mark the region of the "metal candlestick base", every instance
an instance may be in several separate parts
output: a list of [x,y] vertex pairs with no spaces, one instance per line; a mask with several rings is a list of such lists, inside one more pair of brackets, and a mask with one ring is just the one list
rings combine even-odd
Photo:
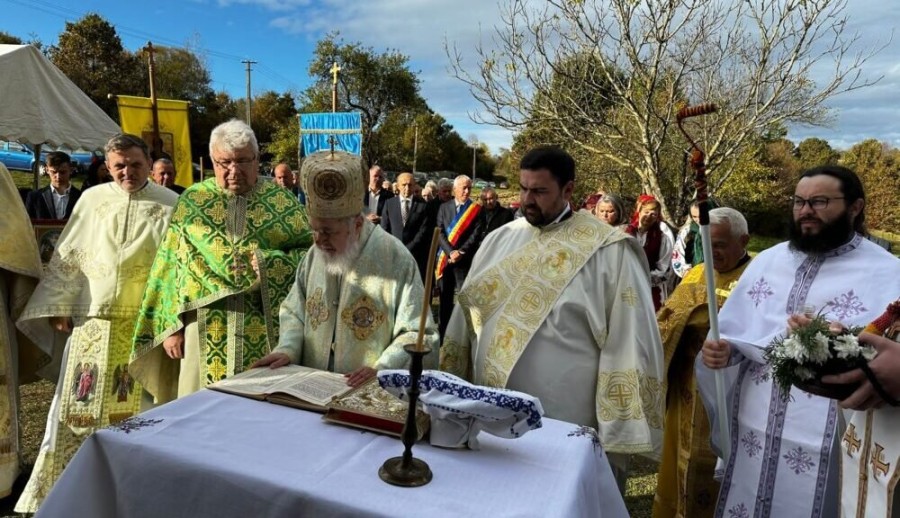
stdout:
[[416,421],[416,409],[419,392],[419,381],[423,368],[423,357],[432,351],[430,349],[416,350],[415,345],[409,345],[404,348],[412,358],[410,372],[410,388],[408,392],[409,399],[407,417],[402,436],[402,441],[405,447],[403,455],[386,460],[379,470],[379,477],[384,481],[390,484],[403,487],[420,487],[432,481],[432,473],[427,463],[412,456],[412,447],[418,437]]

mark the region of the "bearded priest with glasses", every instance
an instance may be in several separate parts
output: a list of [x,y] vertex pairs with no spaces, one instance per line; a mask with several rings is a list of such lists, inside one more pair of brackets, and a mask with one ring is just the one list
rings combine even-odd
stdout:
[[291,287],[297,267],[312,241],[304,210],[294,195],[274,183],[259,180],[259,147],[253,130],[244,122],[232,120],[215,127],[210,136],[210,154],[214,165],[215,177],[193,185],[182,194],[152,267],[134,333],[131,372],[160,403],[195,392],[209,384],[242,371],[277,347],[279,331],[278,309]]

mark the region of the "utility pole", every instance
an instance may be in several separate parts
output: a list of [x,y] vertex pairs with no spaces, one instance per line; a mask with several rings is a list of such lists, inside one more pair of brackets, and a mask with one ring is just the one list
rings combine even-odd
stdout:
[[471,145],[473,149],[472,168],[472,182],[474,186],[476,178],[476,153],[478,145],[478,140],[477,135],[471,134],[468,139],[469,145]]
[[246,72],[247,76],[246,85],[246,123],[251,126],[251,64],[256,64],[257,62],[249,60],[242,60],[242,63],[246,64]]
[[415,135],[414,138],[414,155],[412,171],[414,175],[416,171],[417,157],[418,130],[417,123],[414,122]]

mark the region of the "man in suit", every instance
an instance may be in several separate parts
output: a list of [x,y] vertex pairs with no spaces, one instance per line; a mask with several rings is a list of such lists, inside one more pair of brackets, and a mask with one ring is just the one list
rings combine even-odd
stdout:
[[70,181],[72,168],[70,155],[57,151],[48,154],[46,160],[46,170],[50,180],[50,185],[41,189],[29,193],[26,200],[26,209],[31,219],[53,219],[58,220],[67,219],[71,216],[73,209],[81,194],[80,190],[71,185]]
[[384,175],[380,166],[375,165],[370,168],[369,173],[369,184],[364,196],[364,209],[367,219],[375,224],[379,224],[381,219],[385,202],[390,198],[394,197],[394,193],[383,188],[383,183],[385,179]]
[[301,203],[305,205],[306,198],[304,193],[298,184],[297,177],[288,164],[282,162],[275,166],[273,173],[273,179],[276,184],[290,191]]
[[169,158],[158,158],[153,164],[150,177],[153,182],[167,188],[180,195],[184,192],[185,188],[175,183],[176,171],[174,164]]
[[435,276],[441,283],[439,321],[439,332],[442,340],[454,306],[454,296],[457,289],[462,287],[481,238],[481,219],[478,215],[482,207],[470,200],[471,180],[467,175],[460,175],[453,181],[453,198],[440,206],[437,216],[437,224],[440,229],[440,245],[441,251],[438,258]]
[[480,196],[482,207],[481,213],[482,221],[482,240],[486,235],[514,219],[514,215],[512,211],[499,204],[497,193],[491,188],[485,188],[482,192]]
[[415,259],[424,282],[430,248],[430,240],[435,224],[435,217],[433,212],[429,210],[427,202],[420,197],[413,196],[416,183],[412,173],[405,172],[398,175],[397,180],[399,195],[385,201],[381,222],[382,228],[396,237],[406,246]]

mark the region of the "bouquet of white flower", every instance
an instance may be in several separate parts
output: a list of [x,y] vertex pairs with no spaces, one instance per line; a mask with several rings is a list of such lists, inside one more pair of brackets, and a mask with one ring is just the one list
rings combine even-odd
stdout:
[[789,394],[792,385],[814,394],[835,399],[844,399],[857,388],[852,385],[832,385],[820,382],[821,376],[849,371],[874,358],[876,353],[875,348],[858,342],[857,335],[862,331],[861,327],[846,328],[837,324],[830,324],[822,315],[816,315],[808,324],[795,328],[786,336],[775,339],[766,349],[765,357],[772,367],[773,378],[785,396]]

